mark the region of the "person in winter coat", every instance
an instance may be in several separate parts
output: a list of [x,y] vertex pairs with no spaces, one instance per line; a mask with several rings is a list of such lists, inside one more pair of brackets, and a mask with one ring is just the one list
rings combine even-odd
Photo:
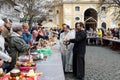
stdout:
[[12,26],[11,28],[12,24],[12,21],[10,19],[6,18],[3,19],[4,23],[4,28],[2,32],[2,36],[4,37],[5,41],[5,48],[9,54],[9,52],[8,43],[10,34],[12,31]]
[[98,29],[97,34],[99,37],[102,37],[102,30],[100,29]]
[[9,62],[11,62],[11,58],[5,50],[5,45],[4,47],[5,42],[4,38],[1,34],[4,29],[4,25],[3,27],[4,23],[4,21],[0,19],[0,67],[2,67],[5,72],[5,68],[6,70],[9,66]]
[[27,23],[23,23],[22,28],[23,26],[23,31],[22,35],[24,40],[27,44],[29,44],[32,36],[30,32],[29,31],[29,25]]
[[[28,43],[27,45],[26,42],[23,40],[22,35],[22,27],[14,27],[13,29],[13,33],[12,31],[10,38],[9,45],[10,51],[11,49],[10,56],[12,57],[12,61],[8,70],[9,71],[14,68],[14,67],[16,63],[17,57],[22,54],[28,51],[29,47]],[[18,54],[17,55],[17,53],[18,53]]]

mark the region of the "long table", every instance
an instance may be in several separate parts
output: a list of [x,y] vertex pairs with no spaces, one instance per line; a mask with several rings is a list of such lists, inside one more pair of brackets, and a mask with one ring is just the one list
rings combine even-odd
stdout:
[[96,35],[96,37],[92,36],[88,36],[87,38],[87,42],[88,46],[90,43],[90,39],[94,39],[95,40],[95,44],[98,44],[98,41],[101,41],[101,37],[97,37]]
[[104,40],[108,40],[114,42],[120,43],[120,39],[115,39],[103,38]]
[[107,45],[111,44],[111,48],[114,50],[120,50],[120,39],[115,39],[103,38],[103,42],[104,46],[109,46]]
[[39,80],[65,80],[63,69],[61,56],[59,48],[60,47],[58,43],[58,41],[56,45],[52,47],[52,52],[51,56],[49,56],[47,60],[43,61],[45,60],[41,61],[37,61],[37,68],[36,72],[42,72],[43,74],[40,78]]
[[91,39],[95,40],[95,44],[98,44],[98,41],[101,41],[101,44],[104,46],[109,46],[110,44],[110,47],[114,50],[120,50],[120,39],[114,39],[108,38],[102,37],[104,38],[98,37],[90,36],[88,37],[87,38],[87,42],[89,46],[90,42],[90,38]]

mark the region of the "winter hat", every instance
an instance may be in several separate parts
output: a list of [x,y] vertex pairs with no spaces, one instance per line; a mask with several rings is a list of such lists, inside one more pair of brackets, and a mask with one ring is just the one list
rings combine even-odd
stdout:
[[3,26],[4,24],[4,22],[1,18],[0,20],[0,26]]

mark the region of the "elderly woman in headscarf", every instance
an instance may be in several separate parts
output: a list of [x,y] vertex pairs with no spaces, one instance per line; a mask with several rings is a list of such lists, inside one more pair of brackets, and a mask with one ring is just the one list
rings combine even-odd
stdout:
[[73,52],[72,51],[74,43],[73,45],[73,43],[67,44],[69,43],[65,43],[66,38],[67,39],[72,39],[70,38],[74,37],[74,32],[72,31],[70,31],[70,27],[68,25],[64,24],[63,26],[64,32],[60,34],[60,47],[62,58],[63,66],[64,72],[72,72],[72,60]]

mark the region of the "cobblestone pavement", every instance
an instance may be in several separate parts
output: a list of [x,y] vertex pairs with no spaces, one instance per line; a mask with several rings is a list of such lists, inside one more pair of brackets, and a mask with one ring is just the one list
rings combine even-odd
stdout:
[[[91,46],[87,46],[86,57],[86,71],[85,80],[120,80],[120,51],[112,51],[110,48],[106,47]],[[64,76],[66,76],[66,80],[76,80],[72,77],[72,73],[68,74],[68,73]]]

